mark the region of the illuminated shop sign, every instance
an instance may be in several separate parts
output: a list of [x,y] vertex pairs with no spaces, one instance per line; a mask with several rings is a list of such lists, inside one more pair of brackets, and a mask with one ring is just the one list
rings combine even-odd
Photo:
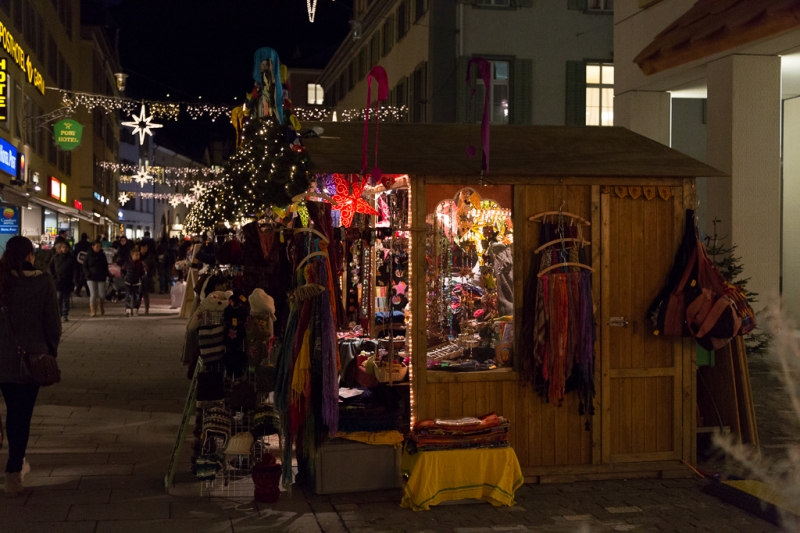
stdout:
[[17,177],[17,157],[18,153],[15,147],[5,140],[0,138],[0,170],[14,177]]
[[49,195],[53,198],[60,200],[61,194],[61,185],[59,180],[51,176],[49,179]]
[[30,54],[27,54],[19,43],[8,30],[4,24],[0,21],[0,44],[5,51],[9,54],[11,58],[26,75],[28,82],[36,87],[36,88],[43,96],[45,93],[45,83],[42,74],[33,66]]
[[63,181],[60,185],[60,201],[63,203],[67,203],[67,186]]
[[73,201],[73,205],[75,208],[79,210],[83,210],[83,205],[81,201],[76,199],[76,200]]
[[7,60],[3,57],[0,61],[0,123],[6,123],[8,120],[8,101],[7,97],[8,93],[7,72],[6,70]]

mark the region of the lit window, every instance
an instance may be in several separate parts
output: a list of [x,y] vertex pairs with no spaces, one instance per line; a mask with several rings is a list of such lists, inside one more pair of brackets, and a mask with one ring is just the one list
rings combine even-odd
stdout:
[[613,11],[614,7],[614,0],[588,0],[587,7],[587,11]]
[[587,63],[586,68],[586,125],[613,126],[614,74],[614,64],[598,63]]
[[318,84],[310,83],[307,86],[307,101],[308,105],[323,105],[324,101],[324,92],[322,86]]
[[[496,124],[509,124],[509,106],[510,94],[509,90],[510,72],[510,65],[508,61],[489,61],[492,75],[490,89],[491,123]],[[482,80],[476,79],[477,88],[474,102],[476,103],[475,110],[475,121],[480,122],[482,118],[483,106],[485,94]]]

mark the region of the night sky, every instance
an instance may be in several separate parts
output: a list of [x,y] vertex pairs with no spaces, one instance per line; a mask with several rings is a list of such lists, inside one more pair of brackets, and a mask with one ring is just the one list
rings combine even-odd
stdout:
[[[253,85],[251,75],[254,51],[262,46],[274,48],[288,68],[323,68],[347,34],[352,13],[352,0],[318,0],[315,23],[309,23],[306,0],[109,0],[110,11],[119,36],[119,51],[123,69],[129,76],[125,96],[170,101],[240,104]],[[233,130],[227,118],[221,117],[213,125],[207,117],[193,121],[183,114],[179,123],[170,123],[155,137],[155,141],[198,158],[210,140],[227,136],[233,138]]]

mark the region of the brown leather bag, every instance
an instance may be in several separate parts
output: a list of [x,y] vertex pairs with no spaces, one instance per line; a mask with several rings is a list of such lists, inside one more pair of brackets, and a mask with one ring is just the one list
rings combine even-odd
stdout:
[[29,353],[22,349],[16,339],[8,314],[8,310],[6,306],[2,306],[2,312],[9,332],[17,347],[17,352],[20,358],[20,377],[29,383],[35,383],[41,386],[48,386],[60,382],[61,378],[61,373],[55,357],[46,353]]

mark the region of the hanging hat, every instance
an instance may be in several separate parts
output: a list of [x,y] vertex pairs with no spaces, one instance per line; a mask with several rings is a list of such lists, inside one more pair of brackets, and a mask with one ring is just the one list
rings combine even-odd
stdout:
[[197,401],[213,401],[222,400],[224,396],[223,377],[222,372],[204,371],[197,374]]
[[209,455],[201,455],[195,463],[194,470],[196,477],[201,480],[214,480],[218,471],[222,469],[223,465],[222,459],[216,454]]
[[254,436],[249,432],[243,432],[237,434],[230,439],[225,449],[225,455],[250,455],[250,451],[254,442]]
[[278,414],[273,405],[265,404],[256,409],[253,420],[253,427],[252,432],[256,437],[260,437],[269,435],[280,434],[280,419]]
[[242,409],[246,410],[255,409],[257,400],[255,390],[251,384],[243,381],[240,381],[233,386],[230,398],[230,406],[235,409]]
[[267,313],[274,316],[275,312],[275,306],[273,298],[267,294],[260,288],[255,288],[250,296],[249,301],[251,310],[251,314]]
[[203,428],[202,432],[205,439],[211,434],[221,435],[226,440],[230,437],[231,429],[231,417],[230,413],[227,409],[219,407],[214,407],[206,410],[203,417]]

